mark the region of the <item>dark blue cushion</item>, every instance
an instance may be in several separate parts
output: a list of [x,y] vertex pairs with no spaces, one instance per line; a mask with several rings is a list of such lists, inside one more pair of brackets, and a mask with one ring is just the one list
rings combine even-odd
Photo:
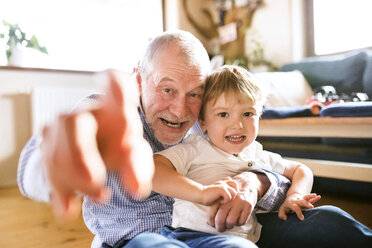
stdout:
[[345,93],[349,94],[353,92],[363,92],[363,80],[364,72],[368,58],[367,52],[363,50],[361,51],[356,51],[340,55],[320,56],[307,58],[299,62],[287,64],[282,67],[280,71],[290,71],[297,70],[301,71],[313,89],[326,85],[331,85],[335,87],[338,94]]
[[372,117],[372,101],[367,101],[369,102],[355,102],[335,103],[327,106],[321,109],[320,114],[320,116],[341,117]]
[[304,106],[297,106],[283,107],[269,108],[265,108],[261,116],[262,119],[274,119],[280,118],[301,117],[305,117],[314,116],[311,111],[311,107],[306,105],[302,105]]

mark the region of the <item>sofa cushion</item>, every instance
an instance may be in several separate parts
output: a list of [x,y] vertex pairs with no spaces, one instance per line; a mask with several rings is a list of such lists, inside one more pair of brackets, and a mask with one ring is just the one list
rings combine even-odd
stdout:
[[309,117],[314,116],[312,112],[311,107],[306,105],[301,105],[303,106],[294,106],[270,108],[264,108],[263,112],[261,116],[262,119],[273,119],[283,118],[304,117]]
[[307,99],[313,95],[313,90],[300,71],[294,71],[292,72],[266,72],[254,73],[254,75],[262,81],[265,85],[268,91],[268,99],[266,103],[265,102],[265,107],[270,108],[289,106],[297,106],[306,104]]
[[372,99],[372,51],[370,50],[366,52],[367,56],[367,60],[364,74],[363,78],[363,82],[364,92],[368,94],[369,98]]
[[339,117],[372,117],[372,101],[367,101],[369,102],[353,102],[337,103],[329,105],[321,109],[320,114],[320,116]]
[[299,62],[287,64],[282,67],[280,71],[290,71],[297,70],[301,71],[313,89],[321,86],[328,85],[334,86],[338,94],[344,93],[349,94],[353,92],[363,92],[363,77],[368,54],[364,51],[356,51],[340,55],[320,56],[306,58]]

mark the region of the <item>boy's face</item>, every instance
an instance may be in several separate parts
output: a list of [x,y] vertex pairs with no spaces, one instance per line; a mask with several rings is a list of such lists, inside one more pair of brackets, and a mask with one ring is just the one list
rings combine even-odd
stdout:
[[250,102],[239,101],[239,97],[233,94],[227,95],[223,94],[214,102],[213,100],[206,103],[204,121],[199,120],[203,131],[207,131],[209,138],[214,145],[220,149],[230,154],[236,154],[241,152],[244,148],[252,143],[256,138],[258,133],[259,117],[261,106],[258,106]]

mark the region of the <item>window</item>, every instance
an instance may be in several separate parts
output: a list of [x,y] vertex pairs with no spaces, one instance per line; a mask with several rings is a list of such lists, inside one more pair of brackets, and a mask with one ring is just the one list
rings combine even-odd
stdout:
[[[150,38],[163,31],[162,0],[37,0],[0,0],[0,17],[11,23],[18,23],[24,32],[36,35],[41,45],[47,48],[49,55],[39,54],[25,61],[25,66],[63,69],[84,70],[100,70],[108,68],[114,68],[130,70],[136,65]],[[0,45],[0,52],[4,53],[4,45]]]
[[372,1],[368,0],[305,0],[306,4],[307,22],[307,41],[308,55],[321,55],[335,53],[367,47],[372,47],[372,32],[370,32],[372,20],[371,10],[372,8]]

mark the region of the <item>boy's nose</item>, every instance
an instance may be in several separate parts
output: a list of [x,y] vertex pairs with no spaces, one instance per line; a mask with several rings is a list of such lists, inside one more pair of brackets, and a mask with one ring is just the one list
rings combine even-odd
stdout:
[[243,127],[243,123],[241,119],[239,118],[235,118],[232,123],[232,127],[238,129],[242,129]]

